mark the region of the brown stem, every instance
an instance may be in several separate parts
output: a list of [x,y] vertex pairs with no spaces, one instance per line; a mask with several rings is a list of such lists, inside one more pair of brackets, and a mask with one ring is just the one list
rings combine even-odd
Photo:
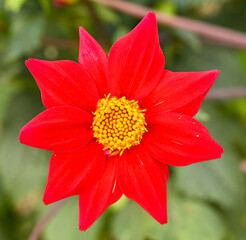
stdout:
[[243,160],[240,164],[240,168],[242,172],[246,174],[246,161],[244,158]]
[[244,87],[234,87],[232,88],[222,88],[213,90],[213,89],[208,93],[205,99],[206,100],[213,100],[226,99],[237,98],[246,97],[246,88]]
[[38,240],[42,232],[46,225],[55,215],[62,206],[66,203],[67,199],[57,202],[54,206],[52,206],[49,210],[44,216],[36,225],[30,235],[28,239],[29,240]]
[[[228,28],[216,26],[216,25],[205,23],[197,20],[193,20],[188,18],[176,16],[172,16],[155,11],[158,23],[165,26],[186,30],[193,32],[203,37],[226,43],[229,45],[232,45],[238,48],[246,48],[246,34],[238,31],[228,29]],[[149,12],[154,11],[153,9],[149,8],[133,3],[117,0],[90,0],[92,1],[100,3],[130,15],[137,17],[143,17]]]
[[[50,37],[44,37],[43,40],[43,45],[52,45],[60,49],[64,49],[71,50],[76,49],[78,48],[78,44],[77,41],[72,40],[62,39]],[[201,40],[203,43],[215,46],[230,48],[236,48],[236,46],[228,43],[220,42],[210,39],[201,38]],[[110,48],[110,46],[107,47]]]

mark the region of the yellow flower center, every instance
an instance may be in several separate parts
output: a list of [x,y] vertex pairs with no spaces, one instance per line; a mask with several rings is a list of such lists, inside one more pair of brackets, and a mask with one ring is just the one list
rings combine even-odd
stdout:
[[104,146],[104,150],[108,149],[111,154],[122,154],[124,150],[139,144],[142,138],[143,133],[147,131],[144,113],[147,110],[142,110],[140,109],[137,101],[133,100],[128,100],[124,97],[120,98],[112,97],[111,98],[109,93],[105,98],[100,99],[98,102],[96,111],[93,113],[94,119],[92,127],[94,132],[93,134],[97,141]]

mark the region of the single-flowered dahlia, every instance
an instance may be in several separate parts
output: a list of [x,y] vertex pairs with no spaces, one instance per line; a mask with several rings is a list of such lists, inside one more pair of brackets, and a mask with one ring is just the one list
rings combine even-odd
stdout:
[[48,180],[43,200],[46,205],[73,195],[79,195],[79,230],[86,230],[104,211],[109,206],[120,199],[123,194],[128,198],[136,202],[161,224],[167,223],[167,212],[166,183],[168,179],[168,165],[177,166],[183,166],[220,157],[223,150],[221,146],[213,140],[206,128],[192,117],[197,113],[204,98],[214,82],[219,72],[215,70],[202,72],[172,72],[164,69],[165,60],[159,44],[157,25],[154,13],[149,13],[130,33],[116,41],[108,56],[99,45],[82,27],[79,29],[80,39],[79,64],[69,60],[57,61],[48,61],[33,59],[26,60],[26,65],[35,79],[40,89],[43,103],[47,110],[41,113],[21,129],[20,142],[30,146],[48,150],[54,152],[50,161]]

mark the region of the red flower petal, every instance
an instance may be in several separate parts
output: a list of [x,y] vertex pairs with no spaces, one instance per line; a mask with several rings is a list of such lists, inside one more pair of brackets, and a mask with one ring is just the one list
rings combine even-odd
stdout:
[[39,114],[26,125],[21,129],[20,138],[20,142],[27,145],[34,147],[43,149],[51,151],[67,151],[80,148],[87,144],[93,137],[92,131],[90,127],[93,119],[92,115],[85,111],[79,108],[75,107],[64,106],[60,106],[49,109]]
[[51,108],[51,107],[67,105],[80,107],[88,111],[94,111],[96,107],[97,102],[99,98],[98,93],[96,87],[94,83],[90,77],[86,72],[81,66],[81,65],[72,61],[65,60],[59,61],[46,61],[34,59],[29,59],[26,63],[26,65],[32,74],[36,81],[40,89],[43,103],[46,108]]
[[108,80],[111,94],[117,96],[125,96],[129,99],[141,100],[141,99],[150,93],[158,82],[163,72],[164,64],[165,60],[159,44],[158,32],[156,20],[154,13],[149,13],[130,33],[116,41],[109,54],[108,71]]
[[164,113],[162,114],[154,114],[147,117],[148,126],[148,133],[145,133],[141,143],[148,152],[156,159],[166,164],[177,166],[183,166],[202,161],[220,158],[223,151],[223,149],[210,135],[206,128],[196,120],[191,117],[177,113]]
[[143,100],[141,104],[141,108],[147,109],[147,113],[166,112],[172,111],[173,112],[178,112],[193,116],[197,113],[199,109],[201,104],[207,93],[213,84],[219,73],[220,72],[216,70],[201,72],[172,72],[164,69],[164,73],[160,82],[152,92]]
[[69,152],[58,152],[53,154],[51,158],[49,169],[49,174],[45,192],[43,200],[45,204],[49,204],[53,202],[57,201],[70,196],[79,194],[87,188],[95,184],[101,176],[105,167],[106,159],[105,155],[103,153],[102,148],[99,144],[94,141],[92,141],[83,148],[75,151]]
[[118,157],[109,157],[107,161],[106,167],[104,172],[99,182],[93,187],[87,189],[87,190],[80,194],[79,201],[80,214],[79,215],[79,229],[84,231],[90,227],[104,211],[106,208],[118,200],[119,200],[122,195],[122,193],[117,183],[117,173]]
[[119,180],[121,188],[124,194],[129,198],[136,202],[141,206],[153,217],[162,224],[167,223],[167,211],[166,188],[166,183],[168,179],[168,170],[167,166],[158,162],[153,159],[145,152],[144,148],[139,145],[124,152],[122,156],[119,160]]
[[107,80],[106,79],[106,71],[108,58],[106,54],[102,48],[84,28],[80,27],[79,29],[80,37],[80,45],[79,58],[79,62],[81,65],[89,75],[91,79],[93,79],[98,89],[99,94],[102,98],[104,95],[109,93]]

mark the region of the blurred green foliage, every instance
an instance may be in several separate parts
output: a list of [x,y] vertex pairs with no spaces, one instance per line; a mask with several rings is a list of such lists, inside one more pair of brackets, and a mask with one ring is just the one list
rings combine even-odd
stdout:
[[[47,178],[50,153],[21,145],[18,140],[19,129],[43,109],[38,88],[24,64],[29,57],[51,60],[65,59],[78,60],[78,27],[83,26],[108,52],[113,42],[131,30],[139,20],[97,4],[89,6],[82,1],[67,7],[55,7],[52,1],[46,0],[0,0],[0,240],[18,240],[27,239],[34,226],[49,208],[42,203],[42,196]],[[232,100],[206,101],[196,118],[208,127],[211,134],[225,149],[222,159],[178,168],[171,168],[168,186],[168,204],[169,224],[161,226],[136,204],[124,198],[107,210],[95,224],[86,232],[78,232],[78,197],[71,198],[47,226],[42,235],[42,239],[47,240],[87,239],[92,240],[147,240],[156,239],[179,240],[246,240],[246,174],[240,167],[246,160],[246,98]],[[195,71],[219,69],[221,73],[213,88],[225,87],[246,86],[246,51],[204,44],[196,35],[183,31],[159,26],[160,39],[166,59],[166,68],[175,71]],[[232,28],[246,32],[246,2],[242,0],[135,0],[132,1],[169,14],[181,15]]]

